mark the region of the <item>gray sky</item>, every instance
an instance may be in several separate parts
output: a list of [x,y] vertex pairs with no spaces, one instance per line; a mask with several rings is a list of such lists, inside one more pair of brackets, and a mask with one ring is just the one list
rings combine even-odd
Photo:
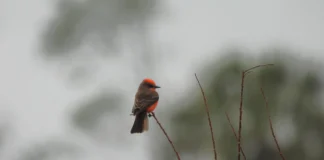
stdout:
[[[255,52],[265,47],[281,44],[303,51],[308,54],[301,54],[296,56],[315,58],[323,58],[324,46],[324,1],[318,0],[272,0],[262,1],[258,0],[230,1],[204,0],[199,1],[189,0],[180,0],[176,1],[168,0],[169,13],[157,20],[156,24],[152,25],[153,34],[157,36],[158,44],[164,48],[162,51],[174,53],[172,60],[162,60],[161,65],[158,69],[161,73],[161,77],[152,77],[164,87],[160,91],[161,96],[168,94],[176,95],[182,92],[189,83],[194,83],[193,73],[198,65],[213,57],[218,57],[214,54],[226,45],[233,44],[243,46]],[[40,141],[44,137],[60,136],[65,134],[67,114],[78,100],[94,92],[96,88],[100,88],[101,82],[107,81],[106,77],[98,77],[98,83],[79,90],[72,89],[67,86],[60,74],[60,68],[47,65],[37,56],[37,47],[41,30],[54,9],[53,2],[48,0],[31,0],[27,1],[13,0],[0,0],[0,71],[1,75],[0,86],[0,112],[11,112],[8,116],[13,120],[14,128],[14,133],[11,137],[15,136],[14,142],[8,146],[17,149],[31,141]],[[137,84],[132,81],[123,89],[129,93],[131,99],[126,102],[124,119],[129,119],[129,126],[124,127],[126,136],[133,122],[128,113],[132,105],[133,92],[137,89]],[[131,155],[137,154],[139,159],[147,158],[144,147],[138,147],[130,151],[109,149],[113,155],[117,159],[123,159]],[[109,73],[117,78],[111,84],[115,84],[122,80],[126,81],[132,73],[119,73],[109,70],[102,73]],[[145,136],[137,136],[132,142],[145,141]],[[176,86],[179,88],[171,93],[168,92]],[[14,151],[4,156],[14,156]],[[168,103],[161,101],[161,106]],[[109,64],[113,66],[118,64]],[[130,155],[123,154],[125,152]]]

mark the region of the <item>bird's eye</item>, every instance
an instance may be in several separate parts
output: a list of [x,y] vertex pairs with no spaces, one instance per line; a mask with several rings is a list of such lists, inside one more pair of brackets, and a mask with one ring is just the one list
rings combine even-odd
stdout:
[[154,88],[154,86],[150,84],[149,85],[148,84],[149,88]]

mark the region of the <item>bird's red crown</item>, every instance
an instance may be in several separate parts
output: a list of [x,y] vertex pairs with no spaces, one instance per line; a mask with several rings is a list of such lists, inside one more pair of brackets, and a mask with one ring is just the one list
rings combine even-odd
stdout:
[[156,85],[154,80],[153,80],[149,78],[145,78],[143,81],[143,82],[148,83],[154,86]]

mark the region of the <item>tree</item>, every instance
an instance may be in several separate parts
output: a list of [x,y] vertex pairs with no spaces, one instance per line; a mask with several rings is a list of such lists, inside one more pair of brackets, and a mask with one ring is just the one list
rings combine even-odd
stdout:
[[[264,100],[260,91],[261,85],[268,99],[270,111],[279,143],[284,154],[287,159],[302,160],[306,159],[319,160],[324,158],[324,155],[318,147],[324,145],[324,120],[321,108],[320,94],[322,87],[320,72],[316,67],[321,68],[317,65],[313,65],[307,60],[295,58],[283,50],[273,50],[256,62],[251,60],[254,58],[243,53],[232,54],[208,66],[199,74],[201,82],[204,88],[210,109],[214,132],[216,138],[216,146],[219,156],[222,160],[237,159],[237,142],[230,128],[225,116],[225,111],[228,111],[236,129],[238,128],[238,124],[241,72],[244,70],[259,64],[274,63],[275,67],[263,68],[253,72],[245,80],[243,122],[242,132],[243,148],[248,159],[253,160],[264,160],[281,159],[273,141],[269,127],[266,109]],[[197,84],[187,96],[174,105],[184,109],[173,114],[169,128],[175,144],[183,158],[187,160],[202,159],[212,159],[212,147],[208,123],[201,94]],[[154,145],[156,150],[163,150],[158,155],[154,155],[154,159],[176,159],[166,140],[163,145]]]
[[[99,62],[104,58],[109,62],[109,60],[113,61],[125,54],[133,59],[131,69],[135,69],[144,73],[154,73],[154,57],[158,56],[152,48],[153,39],[151,37],[148,27],[159,11],[162,6],[159,0],[105,0],[71,1],[60,0],[57,7],[58,13],[49,21],[48,25],[44,31],[41,51],[43,59],[59,62],[59,65],[64,67],[69,70],[68,78],[74,81],[86,78],[98,69],[92,69],[98,66]],[[124,52],[125,48],[130,48],[131,52]],[[144,61],[147,63],[142,63]]]
[[[68,1],[60,0],[57,7],[58,13],[50,22],[44,33],[44,38],[43,49],[47,51],[45,56],[63,56],[69,54],[79,54],[71,51],[77,49],[92,41],[96,43],[90,43],[96,47],[102,46],[106,49],[111,49],[116,48],[120,45],[118,41],[123,36],[124,32],[130,31],[128,36],[132,36],[131,33],[140,33],[135,36],[145,36],[146,26],[155,15],[159,8],[158,1],[156,0],[151,1],[143,0],[98,0],[76,1]],[[113,52],[105,52],[101,54],[110,54]]]

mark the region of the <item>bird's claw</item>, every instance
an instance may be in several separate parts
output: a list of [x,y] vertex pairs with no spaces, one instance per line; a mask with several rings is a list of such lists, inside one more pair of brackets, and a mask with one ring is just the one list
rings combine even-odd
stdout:
[[153,115],[153,113],[148,113],[148,117],[152,117]]
[[152,117],[152,114],[150,113],[148,113],[148,117]]
[[[152,117],[154,115],[152,113],[148,113],[148,117]],[[135,114],[131,113],[130,116],[135,116]]]

